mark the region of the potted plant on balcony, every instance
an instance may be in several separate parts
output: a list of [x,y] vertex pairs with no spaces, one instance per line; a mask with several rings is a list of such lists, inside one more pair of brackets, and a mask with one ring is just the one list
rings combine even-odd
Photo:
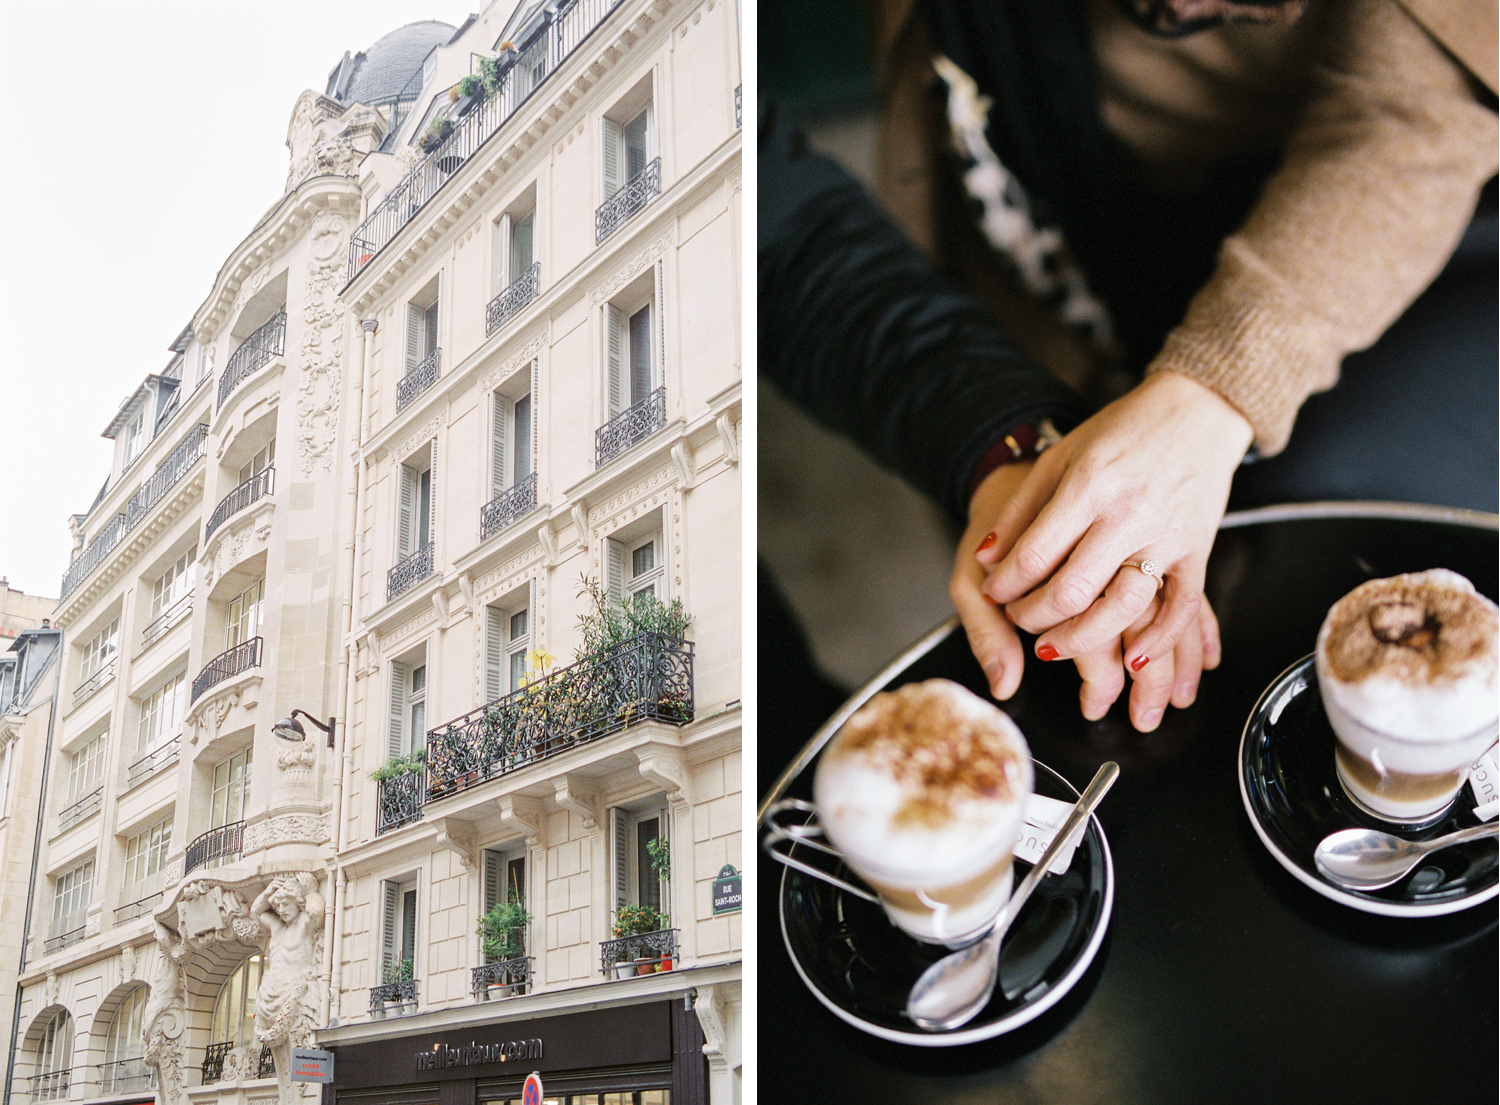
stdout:
[[380,782],[406,775],[419,774],[424,770],[426,761],[426,748],[418,748],[409,753],[393,756],[377,768],[369,773],[369,779]]
[[382,984],[389,986],[411,981],[414,977],[414,967],[413,960],[404,958],[399,961],[388,963],[384,966],[382,974]]
[[452,134],[454,127],[453,121],[446,117],[438,117],[431,121],[418,144],[423,152],[430,153],[439,147]]
[[[653,907],[627,904],[619,907],[612,930],[614,937],[619,938],[647,934],[666,928],[669,924],[669,918],[667,914]],[[652,956],[638,957],[634,961],[637,974],[649,974],[656,970],[658,957]],[[620,966],[626,966],[622,959]]]
[[[533,919],[525,907],[512,896],[506,901],[497,904],[480,916],[477,932],[481,937],[481,949],[486,963],[496,963],[519,958],[524,955],[524,934]],[[515,992],[520,983],[491,983],[489,987],[499,986],[504,993]]]

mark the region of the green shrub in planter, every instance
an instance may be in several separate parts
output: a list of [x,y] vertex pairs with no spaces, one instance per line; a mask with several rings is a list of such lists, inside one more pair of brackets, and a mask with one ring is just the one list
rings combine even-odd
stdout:
[[419,748],[408,754],[392,757],[368,775],[370,779],[379,782],[404,775],[421,773],[425,767],[425,748]]
[[505,902],[498,903],[480,917],[477,932],[482,936],[482,951],[486,962],[497,962],[524,956],[524,934],[532,919],[528,911],[516,899],[512,898]]

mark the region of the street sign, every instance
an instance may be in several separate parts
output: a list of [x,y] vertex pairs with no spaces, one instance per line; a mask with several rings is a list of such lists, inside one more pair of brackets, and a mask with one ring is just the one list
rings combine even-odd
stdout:
[[742,877],[733,866],[725,864],[721,869],[712,886],[712,915],[742,910]]
[[296,1082],[333,1083],[334,1054],[330,1051],[314,1049],[294,1048],[292,1052],[292,1068],[289,1081]]
[[532,1072],[527,1078],[523,1086],[522,1105],[542,1105],[543,1099],[543,1088],[541,1078],[538,1072]]

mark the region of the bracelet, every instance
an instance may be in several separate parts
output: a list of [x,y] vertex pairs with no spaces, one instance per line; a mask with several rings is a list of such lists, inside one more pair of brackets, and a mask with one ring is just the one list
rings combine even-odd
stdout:
[[967,498],[971,499],[984,479],[997,468],[1007,464],[1033,459],[1062,438],[1049,417],[1036,422],[1021,422],[1011,427],[990,445],[974,466],[968,484]]

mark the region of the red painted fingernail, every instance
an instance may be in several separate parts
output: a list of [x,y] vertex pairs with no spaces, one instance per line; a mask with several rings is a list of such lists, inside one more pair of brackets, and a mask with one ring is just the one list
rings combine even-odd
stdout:
[[997,535],[992,531],[982,539],[975,552],[982,552],[988,549],[994,545],[997,539]]
[[1129,665],[1132,672],[1138,672],[1147,665],[1149,661],[1149,657],[1142,655],[1131,661]]
[[1044,661],[1053,661],[1058,659],[1060,655],[1059,651],[1055,647],[1050,644],[1043,644],[1037,648],[1036,653],[1039,658]]

